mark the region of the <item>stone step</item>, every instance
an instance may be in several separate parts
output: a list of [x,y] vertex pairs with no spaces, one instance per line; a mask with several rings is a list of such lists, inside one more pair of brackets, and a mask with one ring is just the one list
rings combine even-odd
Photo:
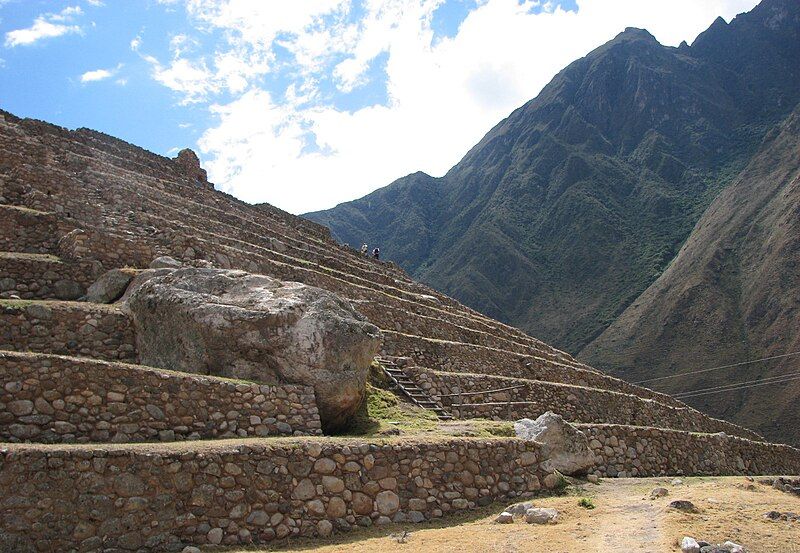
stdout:
[[4,377],[0,392],[0,441],[59,443],[166,441],[284,435],[320,435],[321,428],[313,387],[298,385],[267,385],[203,375],[197,375],[117,362],[110,363],[94,359],[25,352],[0,351],[0,373]]
[[39,300],[0,300],[0,349],[4,350],[73,355],[113,361],[136,361],[136,352],[134,330],[129,319],[118,306],[86,303]]
[[575,423],[604,423],[643,426],[653,426],[710,433],[721,432],[756,440],[763,439],[751,431],[728,422],[712,418],[686,405],[679,408],[629,394],[589,387],[516,378],[464,373],[458,374],[419,367],[408,367],[405,372],[415,381],[416,386],[446,409],[462,418],[483,418],[497,420],[517,420],[521,418],[535,418],[547,411],[552,411]]
[[[451,414],[440,404],[432,398],[424,391],[417,387],[416,383],[406,375],[390,360],[380,357],[375,358],[381,365],[383,371],[403,394],[415,404],[420,407],[431,410],[435,413],[440,420],[449,420],[453,418]],[[383,365],[384,362],[390,365]]]
[[46,254],[55,252],[59,236],[58,221],[54,214],[11,205],[0,204],[0,250],[5,251]]
[[411,335],[383,329],[384,337],[382,355],[400,355],[410,357],[416,365],[454,373],[469,373],[511,377],[605,389],[638,396],[644,399],[652,399],[660,403],[680,408],[687,407],[683,403],[667,395],[634,385],[594,370],[588,370],[537,357],[523,355],[498,348],[491,348],[474,344],[434,339],[423,336]]
[[53,255],[0,251],[0,299],[16,296],[20,299],[46,299],[75,300],[85,295],[87,289],[102,271],[102,266],[92,261],[65,261]]

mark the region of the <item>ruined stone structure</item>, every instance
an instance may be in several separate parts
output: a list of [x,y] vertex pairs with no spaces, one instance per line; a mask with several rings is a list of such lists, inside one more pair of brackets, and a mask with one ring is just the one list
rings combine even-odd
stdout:
[[145,269],[156,256],[171,256],[188,266],[230,268],[323,288],[342,298],[382,331],[382,355],[392,357],[410,379],[456,416],[513,419],[554,411],[586,432],[597,463],[590,471],[601,475],[706,474],[800,472],[800,451],[764,442],[753,432],[706,416],[671,397],[612,378],[517,330],[482,315],[414,281],[394,265],[381,263],[334,243],[325,228],[268,206],[250,206],[212,188],[192,151],[171,160],[86,128],[72,131],[0,112],[0,440],[0,488],[11,491],[0,498],[0,550],[179,550],[186,544],[243,544],[293,536],[318,536],[393,520],[422,521],[555,485],[536,443],[515,439],[455,439],[447,442],[330,440],[320,437],[320,412],[313,388],[293,382],[252,383],[141,365],[134,324],[123,307],[79,301],[99,275],[116,268]]

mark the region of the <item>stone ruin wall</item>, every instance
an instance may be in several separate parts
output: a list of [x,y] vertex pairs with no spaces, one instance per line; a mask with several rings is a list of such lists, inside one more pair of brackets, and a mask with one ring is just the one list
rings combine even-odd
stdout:
[[321,427],[313,387],[298,385],[271,386],[198,375],[192,375],[152,368],[54,356],[0,352],[0,358],[4,371],[4,387],[0,389],[0,441],[15,442],[30,440],[47,443],[167,441],[190,439],[210,439],[281,435],[321,435]]
[[742,475],[777,475],[800,474],[800,451],[790,446],[750,440],[721,433],[713,434],[700,434],[676,430],[600,424],[582,424],[577,426],[587,435],[590,445],[596,456],[594,472],[600,476],[623,477],[678,476],[682,475],[703,476]]
[[0,508],[4,511],[5,545],[15,551],[52,550],[113,548],[180,551],[183,545],[265,543],[277,538],[328,536],[331,532],[393,521],[424,521],[557,485],[557,480],[540,469],[538,444],[514,439],[455,439],[437,442],[390,441],[379,445],[349,440],[332,440],[283,445],[259,443],[238,446],[212,445],[206,450],[166,451],[154,446],[144,450],[106,448],[43,450],[25,447],[0,450],[0,488],[15,491],[0,498]]
[[24,251],[43,254],[52,253],[55,249],[59,237],[58,218],[53,214],[37,214],[24,208],[8,208],[3,211],[4,216],[0,218],[0,251]]
[[4,269],[0,279],[0,298],[7,298],[14,294],[21,299],[50,299],[75,300],[86,294],[87,289],[103,271],[95,261],[86,261],[64,262],[53,256],[47,256],[0,252],[0,260]]
[[414,365],[430,368],[434,367],[448,372],[478,374],[490,372],[501,376],[558,382],[580,386],[601,388],[655,400],[668,405],[685,408],[686,405],[670,396],[639,387],[595,371],[577,369],[571,366],[561,365],[539,358],[466,344],[435,340],[421,341],[400,333],[388,331],[384,333],[383,355],[410,357]]
[[125,267],[146,268],[153,259],[158,256],[156,250],[144,241],[127,239],[95,230],[75,229],[61,236],[58,245],[58,255],[67,260],[93,259],[99,261],[106,270]]
[[498,420],[513,420],[523,418],[536,418],[544,412],[558,406],[557,413],[570,421],[609,423],[623,425],[657,427],[664,425],[699,432],[723,432],[753,439],[761,439],[757,434],[726,421],[711,418],[690,407],[674,408],[652,401],[640,399],[627,394],[539,381],[526,381],[525,387],[484,394],[464,394],[461,399],[453,394],[502,389],[520,385],[521,381],[480,374],[456,374],[429,370],[418,367],[408,367],[403,370],[416,381],[418,385],[454,414],[460,411],[454,406],[463,401],[466,405],[460,410],[461,418],[486,418]]
[[0,304],[0,349],[21,350],[136,362],[136,343],[131,321],[114,306],[78,303],[52,305],[27,302],[23,300],[3,300]]

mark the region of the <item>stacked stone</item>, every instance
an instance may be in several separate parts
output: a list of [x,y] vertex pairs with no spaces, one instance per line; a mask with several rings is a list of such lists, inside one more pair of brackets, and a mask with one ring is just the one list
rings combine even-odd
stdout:
[[[628,394],[600,389],[542,381],[502,377],[480,374],[456,374],[409,366],[403,370],[414,379],[420,387],[452,412],[457,413],[463,418],[486,418],[498,420],[513,420],[523,418],[535,418],[549,410],[555,410],[568,421],[587,423],[608,423],[624,425],[676,428],[699,432],[724,432],[752,439],[760,439],[755,433],[726,421],[711,418],[696,410],[686,406],[674,407]],[[462,402],[466,404],[459,408],[454,407]],[[482,392],[500,390],[489,394]],[[476,395],[468,392],[481,392]]]
[[393,442],[367,444],[350,441],[313,442],[279,445],[210,446],[201,451],[171,450],[152,446],[140,453],[134,448],[40,449],[15,446],[0,451],[0,487],[8,491],[0,498],[6,543],[15,543],[21,549],[29,544],[43,550],[118,548],[124,550],[177,550],[184,544],[233,544],[260,543],[291,536],[326,536],[332,532],[394,521],[423,521],[536,491],[546,482],[558,483],[539,468],[538,444],[512,439],[456,439],[435,443]]
[[135,360],[136,354],[134,331],[128,318],[118,308],[108,305],[69,303],[29,302],[22,300],[2,300],[0,304],[0,349],[75,355],[110,360]]
[[94,261],[65,262],[51,255],[0,252],[0,298],[15,296],[21,299],[46,299],[75,300],[83,296],[100,271],[100,266]]
[[668,429],[610,425],[577,425],[588,437],[590,447],[596,455],[595,475],[615,477],[682,475],[797,474],[800,470],[800,450],[789,446],[749,440],[720,433],[714,434],[701,434]]
[[472,344],[430,339],[423,339],[397,332],[385,331],[383,354],[389,356],[409,356],[415,365],[456,373],[487,374],[511,377],[518,377],[600,388],[626,393],[647,399],[654,399],[665,404],[683,407],[686,405],[669,396],[648,390],[598,372],[537,357]]
[[50,253],[55,249],[58,232],[57,219],[54,214],[40,212],[20,207],[0,205],[0,251],[11,252],[24,252],[45,254]]
[[14,442],[31,440],[44,443],[165,441],[283,435],[321,435],[321,427],[313,387],[297,385],[268,386],[117,363],[40,354],[0,352],[0,370],[3,375],[3,386],[0,390],[0,440]]
[[58,252],[64,259],[77,260],[89,258],[100,262],[103,267],[109,269],[127,266],[144,268],[156,255],[152,247],[145,242],[132,240],[93,230],[75,229],[64,234],[58,243]]

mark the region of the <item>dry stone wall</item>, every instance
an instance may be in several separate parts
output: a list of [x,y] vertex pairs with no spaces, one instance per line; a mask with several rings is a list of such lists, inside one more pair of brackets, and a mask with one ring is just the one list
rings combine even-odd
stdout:
[[106,270],[128,266],[138,268],[146,268],[156,255],[154,249],[144,241],[138,240],[131,240],[95,230],[75,229],[62,236],[58,243],[59,254],[66,259],[91,259],[98,260]]
[[63,302],[33,302],[22,300],[0,300],[0,349],[74,355],[110,360],[132,361],[136,359],[136,353],[134,331],[129,319],[116,306]]
[[383,354],[389,356],[409,356],[415,365],[455,373],[488,374],[593,387],[626,393],[649,399],[655,399],[662,403],[679,407],[686,407],[682,403],[669,396],[638,387],[595,371],[583,370],[570,366],[550,362],[543,359],[475,345],[441,340],[423,340],[416,337],[390,331],[384,331]]
[[800,450],[788,446],[745,439],[720,433],[712,434],[701,434],[675,430],[601,424],[577,425],[588,436],[590,446],[596,455],[595,475],[614,477],[681,475],[800,474]]
[[[456,374],[430,370],[418,367],[408,367],[403,370],[416,381],[418,385],[446,407],[451,412],[465,418],[486,418],[500,420],[513,420],[523,418],[534,418],[551,409],[569,421],[588,423],[592,422],[639,426],[663,426],[701,432],[727,432],[731,434],[756,439],[760,438],[755,433],[725,421],[711,418],[690,407],[676,408],[627,394],[592,388],[538,381],[507,378],[478,374]],[[503,390],[488,394],[469,394],[491,390]],[[452,406],[463,402],[465,404],[460,410]],[[460,392],[462,397],[455,396]]]
[[53,251],[56,245],[58,237],[58,226],[56,218],[53,214],[37,212],[23,208],[8,206],[0,206],[0,251],[10,251],[47,254]]
[[75,300],[84,295],[87,289],[103,269],[93,261],[72,261],[66,262],[50,255],[0,252],[0,298],[7,298],[14,294],[21,299],[52,299]]
[[280,435],[311,435],[322,434],[313,387],[297,385],[270,386],[123,364],[40,354],[0,352],[0,372],[3,386],[0,390],[0,441],[29,441],[51,443],[164,441]]
[[438,442],[407,442],[363,443],[351,440],[322,440],[298,443],[260,442],[244,445],[219,444],[196,451],[154,445],[142,450],[93,447],[89,449],[13,446],[0,450],[0,488],[8,491],[0,497],[2,546],[20,552],[31,550],[63,551],[74,547],[82,551],[111,550],[179,551],[185,544],[234,544],[261,543],[292,536],[324,536],[351,528],[395,521],[419,522],[532,492],[558,482],[540,469],[538,444],[514,439],[455,439]]

